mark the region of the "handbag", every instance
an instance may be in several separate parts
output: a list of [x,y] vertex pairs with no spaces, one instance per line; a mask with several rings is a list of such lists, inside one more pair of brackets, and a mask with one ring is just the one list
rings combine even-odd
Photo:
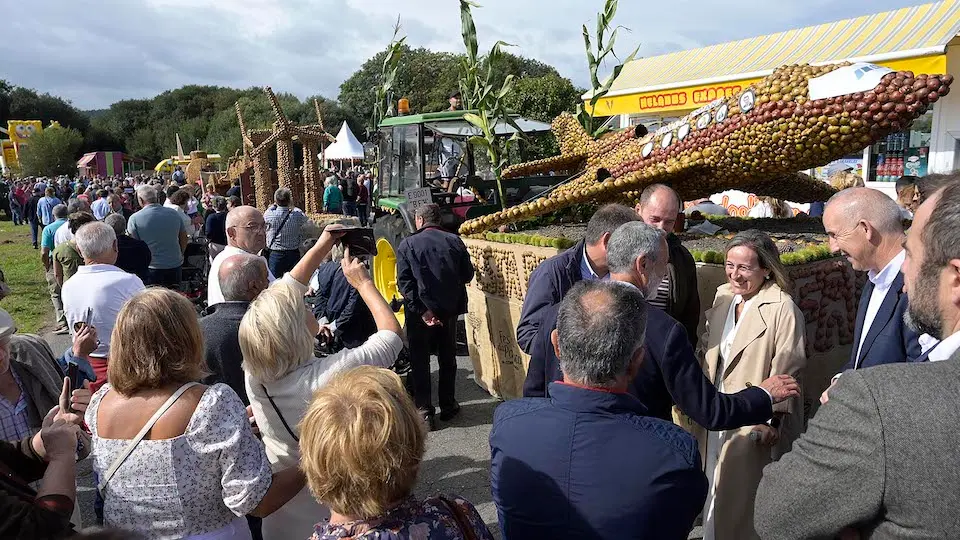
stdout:
[[465,540],[478,540],[476,533],[468,518],[456,503],[450,500],[441,494],[438,498],[452,515],[457,524],[457,526]]
[[197,382],[190,382],[183,385],[172,395],[167,399],[147,422],[140,431],[130,442],[119,456],[114,461],[106,472],[101,478],[97,488],[99,493],[104,497],[104,491],[108,483],[120,467],[161,417],[182,395],[186,391],[194,386],[199,385]]

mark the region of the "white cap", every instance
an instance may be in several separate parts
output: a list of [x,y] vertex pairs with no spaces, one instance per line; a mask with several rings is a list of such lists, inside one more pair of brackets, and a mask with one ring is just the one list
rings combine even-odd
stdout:
[[8,312],[0,308],[0,339],[8,337],[16,333],[17,328],[13,319]]

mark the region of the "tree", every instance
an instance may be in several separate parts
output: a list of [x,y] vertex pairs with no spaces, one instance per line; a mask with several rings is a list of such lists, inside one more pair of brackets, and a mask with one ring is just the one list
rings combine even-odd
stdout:
[[79,131],[74,128],[54,127],[47,128],[33,135],[30,139],[29,145],[23,145],[20,155],[21,170],[23,174],[31,176],[54,176],[66,174],[72,174],[76,172],[76,161],[79,156],[79,150],[83,142],[83,137]]
[[550,122],[562,112],[574,112],[584,90],[576,87],[567,79],[554,74],[548,74],[543,76],[523,78],[517,80],[511,93],[507,95],[505,101],[508,108],[521,116],[544,122]]

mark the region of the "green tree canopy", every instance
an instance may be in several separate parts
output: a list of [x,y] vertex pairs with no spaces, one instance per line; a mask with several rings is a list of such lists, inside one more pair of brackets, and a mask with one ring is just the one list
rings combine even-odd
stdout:
[[29,145],[24,145],[20,153],[20,165],[22,174],[33,176],[54,176],[64,174],[72,174],[76,172],[76,162],[75,158],[83,143],[83,137],[77,129],[54,126],[43,130],[31,136]]

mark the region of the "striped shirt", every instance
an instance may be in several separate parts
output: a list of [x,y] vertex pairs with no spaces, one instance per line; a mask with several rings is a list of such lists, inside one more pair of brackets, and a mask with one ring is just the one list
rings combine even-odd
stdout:
[[10,371],[14,378],[20,391],[20,395],[16,403],[12,404],[4,397],[0,395],[0,438],[6,441],[18,441],[30,435],[31,431],[28,420],[27,407],[27,397],[23,389],[21,381],[11,366]]
[[668,272],[660,284],[655,295],[651,298],[647,300],[649,304],[666,312],[671,302],[670,296],[672,283],[670,272]]
[[[263,214],[267,229],[267,249],[277,251],[298,250],[302,241],[301,232],[302,227],[308,220],[307,216],[298,208],[282,207],[273,205]],[[289,212],[290,216],[283,222]]]

